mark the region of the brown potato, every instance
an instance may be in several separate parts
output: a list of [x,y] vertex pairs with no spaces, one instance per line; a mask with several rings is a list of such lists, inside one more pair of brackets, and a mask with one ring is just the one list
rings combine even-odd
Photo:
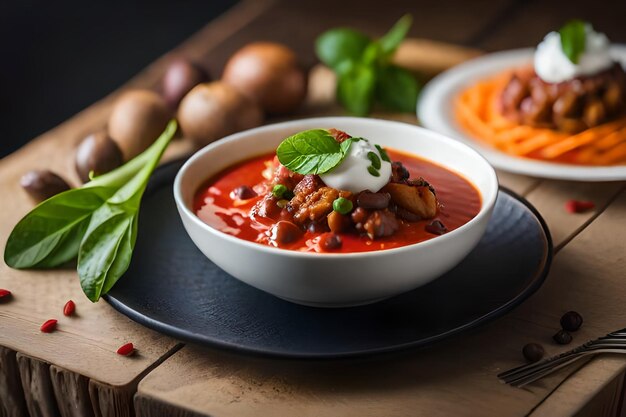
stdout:
[[175,109],[186,94],[197,84],[209,81],[210,77],[207,71],[197,63],[181,57],[171,62],[163,78],[162,88],[164,97],[170,108]]
[[45,200],[55,195],[68,190],[71,188],[67,182],[61,177],[55,173],[49,170],[33,170],[28,172],[21,177],[20,184],[30,197],[37,203]]
[[424,219],[431,218],[435,216],[437,209],[437,201],[435,196],[428,186],[414,186],[405,184],[389,183],[382,189],[391,195],[391,200],[397,205]]
[[269,114],[283,114],[292,112],[300,106],[305,98],[307,90],[307,75],[297,61],[297,57],[293,51],[285,46],[279,44],[267,42],[254,42],[237,51],[226,64],[222,78],[224,82],[234,86],[246,95],[257,102]]
[[121,150],[125,160],[131,159],[149,147],[159,136],[165,128],[171,116],[170,112],[163,98],[153,91],[147,90],[131,90],[121,95],[114,105],[108,124],[109,133],[112,139],[117,143]]
[[185,136],[190,138],[200,145],[205,145],[230,134],[260,125],[264,119],[259,107],[231,86],[219,81],[197,85],[181,101],[178,111],[178,118],[182,132]]
[[86,137],[80,144],[77,149],[75,159],[75,164],[78,175],[83,182],[88,182],[90,172],[97,176],[108,172],[122,165],[123,161],[122,153],[116,142],[111,139],[105,131],[100,131]]

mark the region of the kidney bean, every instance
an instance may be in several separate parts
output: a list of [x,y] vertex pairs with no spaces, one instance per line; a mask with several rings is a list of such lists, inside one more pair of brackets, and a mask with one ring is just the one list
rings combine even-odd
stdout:
[[329,223],[325,221],[321,220],[323,221],[316,221],[312,222],[308,225],[307,230],[312,233],[324,233],[329,231]]
[[299,239],[303,233],[295,224],[289,221],[284,220],[276,223],[271,229],[271,235],[270,239],[276,242],[280,245],[288,244],[293,242]]
[[365,209],[380,210],[388,207],[391,197],[389,193],[372,193],[367,191],[359,194],[357,198],[357,205]]
[[253,198],[257,196],[258,194],[250,187],[246,185],[242,185],[234,189],[233,190],[230,195],[232,199],[236,199],[245,200]]
[[363,229],[367,232],[368,236],[372,239],[389,236],[393,235],[399,228],[399,224],[395,216],[387,210],[378,210],[371,213],[363,225]]
[[357,207],[351,214],[352,220],[355,224],[364,223],[367,218],[369,214],[368,211],[361,207]]
[[340,236],[335,233],[329,232],[331,233],[326,233],[321,236],[319,244],[322,249],[326,251],[330,251],[338,249],[342,246],[342,241]]
[[448,230],[444,224],[439,220],[433,220],[432,222],[425,226],[425,230],[429,233],[437,235],[441,235],[447,232]]

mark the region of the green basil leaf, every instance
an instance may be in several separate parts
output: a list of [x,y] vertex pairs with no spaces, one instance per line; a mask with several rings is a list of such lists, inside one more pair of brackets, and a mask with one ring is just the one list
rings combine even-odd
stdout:
[[316,52],[319,59],[328,66],[334,69],[342,62],[346,60],[359,60],[363,52],[371,40],[362,33],[352,29],[344,28],[337,28],[326,31],[318,37],[315,43]]
[[572,20],[562,27],[559,31],[561,42],[561,46],[564,53],[573,64],[578,64],[580,57],[585,50],[586,46],[586,32],[585,28],[587,24],[586,22],[579,20]]
[[379,39],[382,49],[385,54],[389,55],[393,54],[402,41],[406,36],[411,26],[412,22],[412,16],[408,14],[401,17],[396,23],[384,36]]
[[134,220],[134,213],[125,211],[123,207],[116,205],[106,204],[94,213],[87,232],[80,246],[77,268],[82,289],[89,299],[94,302],[98,300],[103,292],[105,285],[110,288],[126,270],[130,262],[134,244],[129,238]]
[[395,66],[390,66],[385,68],[381,68],[378,73],[376,89],[376,98],[383,106],[392,111],[409,112],[415,112],[420,89],[420,85],[412,74],[408,71],[402,68]]
[[314,129],[301,132],[287,138],[281,142],[276,151],[279,160],[281,164],[293,171],[304,175],[311,174],[321,174],[326,172],[333,168],[340,163],[343,157],[340,144],[331,136],[327,130],[319,129]]
[[94,210],[101,206],[116,190],[106,187],[94,187],[69,190],[54,196],[38,205],[17,224],[9,236],[5,249],[4,256],[5,263],[13,268],[27,268],[42,267],[47,268],[60,265],[76,257],[80,241]]
[[340,103],[350,112],[359,116],[364,116],[368,114],[372,106],[376,79],[374,68],[370,66],[360,64],[356,64],[347,72],[339,76],[337,87],[337,97]]

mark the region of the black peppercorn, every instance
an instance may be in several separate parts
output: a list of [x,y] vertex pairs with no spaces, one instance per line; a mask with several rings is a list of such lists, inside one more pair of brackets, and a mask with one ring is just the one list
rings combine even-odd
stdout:
[[524,357],[530,362],[536,362],[540,360],[544,356],[545,352],[544,348],[540,344],[534,343],[528,343],[523,347],[522,352]]
[[576,331],[582,326],[583,320],[582,316],[578,313],[574,311],[569,311],[562,316],[560,320],[561,327],[565,330],[572,332],[572,331]]
[[557,343],[563,345],[568,344],[572,341],[572,337],[567,331],[563,330],[559,330],[553,337],[553,340]]

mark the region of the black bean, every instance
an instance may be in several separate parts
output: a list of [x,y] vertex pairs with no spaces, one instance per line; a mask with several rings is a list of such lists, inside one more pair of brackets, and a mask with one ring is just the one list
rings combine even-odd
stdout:
[[560,320],[561,327],[565,330],[570,332],[578,330],[581,326],[583,322],[582,316],[578,313],[574,311],[569,311],[562,316]]
[[342,241],[340,236],[334,233],[330,232],[325,234],[321,236],[320,241],[320,245],[322,249],[326,251],[330,251],[338,249],[342,246]]
[[312,222],[308,225],[307,230],[312,233],[324,233],[330,231],[328,222],[326,220],[325,222],[323,218],[322,221],[316,221]]
[[236,199],[245,200],[253,198],[257,196],[258,194],[250,187],[246,185],[242,185],[234,189],[231,194],[231,198]]
[[540,360],[544,356],[545,352],[544,348],[540,344],[534,343],[528,343],[523,347],[522,352],[524,357],[530,362],[536,362]]
[[39,202],[43,201],[55,195],[68,190],[71,188],[63,178],[49,170],[33,170],[28,172],[21,178],[20,183],[22,187],[34,201]]
[[357,200],[357,205],[365,209],[378,210],[383,209],[388,207],[391,197],[389,193],[379,193],[363,192],[358,195]]
[[96,176],[106,173],[122,165],[123,161],[122,153],[117,143],[110,138],[106,132],[102,131],[87,136],[80,144],[77,149],[75,157],[75,164],[76,170],[82,182],[86,182],[90,181],[89,175],[91,171]]
[[448,230],[444,224],[439,220],[433,220],[433,221],[425,226],[425,230],[429,233],[437,235],[441,235],[447,232],[448,232]]
[[560,330],[553,336],[553,340],[557,343],[563,345],[568,344],[572,341],[572,337],[571,334],[564,330]]

